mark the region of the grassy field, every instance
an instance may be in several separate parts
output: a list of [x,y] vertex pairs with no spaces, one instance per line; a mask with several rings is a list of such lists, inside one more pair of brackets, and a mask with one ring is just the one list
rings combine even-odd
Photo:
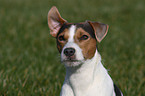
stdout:
[[64,66],[60,62],[60,56],[57,50],[56,45],[55,39],[49,35],[49,30],[47,24],[47,14],[49,10],[53,5],[57,6],[63,18],[70,22],[81,22],[86,20],[97,21],[110,25],[108,34],[102,42],[98,44],[99,48],[98,49],[102,56],[102,61],[104,65],[109,71],[109,73],[114,81],[123,92],[125,96],[145,96],[145,31],[145,0],[110,0],[106,1],[100,0],[0,0],[0,95],[3,96],[42,96],[59,96],[60,91],[63,83],[65,74],[65,70]]

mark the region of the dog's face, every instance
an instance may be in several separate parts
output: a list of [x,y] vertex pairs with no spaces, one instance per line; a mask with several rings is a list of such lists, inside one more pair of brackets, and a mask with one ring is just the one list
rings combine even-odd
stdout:
[[68,66],[76,66],[82,63],[84,60],[92,58],[94,56],[96,48],[96,40],[94,32],[93,34],[93,30],[92,28],[88,23],[80,24],[67,24],[67,23],[63,25],[58,34],[56,38],[57,40],[57,47],[59,51],[61,54],[61,61],[65,63]]
[[61,54],[61,61],[67,66],[77,66],[81,64],[88,59],[91,59],[94,55],[96,51],[96,47],[97,41],[99,42],[103,39],[106,34],[108,29],[108,25],[96,22],[86,21],[87,22],[77,23],[67,23],[67,21],[62,18],[59,13],[56,7],[52,7],[48,14],[48,23],[50,30],[50,34],[54,37],[56,38],[57,43],[57,47],[59,51]]

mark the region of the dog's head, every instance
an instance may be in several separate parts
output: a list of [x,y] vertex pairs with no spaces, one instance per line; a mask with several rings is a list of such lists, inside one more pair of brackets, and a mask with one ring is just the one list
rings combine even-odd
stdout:
[[100,42],[104,38],[107,33],[108,29],[108,25],[97,22],[85,21],[87,22],[77,23],[69,23],[64,19],[61,17],[56,7],[54,7],[56,6],[52,7],[48,13],[48,25],[50,30],[50,34],[54,37],[56,38],[57,43],[57,47],[58,49],[61,54],[61,61],[67,66],[77,66],[81,64],[88,59],[90,59],[95,56],[94,55],[96,51],[96,47],[97,41]]

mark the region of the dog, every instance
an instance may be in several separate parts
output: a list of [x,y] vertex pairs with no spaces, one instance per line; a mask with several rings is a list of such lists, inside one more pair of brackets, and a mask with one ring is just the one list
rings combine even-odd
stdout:
[[48,13],[48,25],[50,30],[50,34],[54,37],[56,38],[57,46],[59,53],[60,51],[61,57],[61,62],[65,65],[66,69],[66,74],[64,83],[61,90],[60,96],[123,96],[122,92],[119,89],[113,82],[107,71],[103,66],[101,62],[101,57],[97,49],[97,42],[101,42],[104,37],[105,37],[108,31],[108,25],[106,24],[101,23],[97,22],[87,21],[80,23],[69,23],[64,19],[61,16],[58,10],[55,6],[53,6]]

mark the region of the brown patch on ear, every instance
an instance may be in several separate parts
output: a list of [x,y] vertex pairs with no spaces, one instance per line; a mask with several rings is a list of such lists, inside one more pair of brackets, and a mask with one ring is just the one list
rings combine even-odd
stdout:
[[[85,59],[90,59],[94,56],[96,49],[96,44],[97,42],[95,38],[91,38],[93,37],[87,32],[83,29],[82,28],[78,28],[76,31],[75,37],[75,41],[79,46],[82,50],[83,55]],[[88,37],[88,39],[84,40],[80,40],[80,39],[83,35],[87,35]]]
[[106,24],[101,23],[97,22],[93,22],[89,21],[87,22],[90,23],[90,24],[93,28],[95,32],[96,38],[98,42],[101,42],[102,40],[106,35],[108,31],[109,26]]
[[[61,52],[63,48],[67,42],[69,37],[69,31],[68,33],[69,29],[64,29],[64,31],[60,33],[57,37],[57,47],[60,53],[61,53]],[[65,40],[64,41],[60,41],[59,38],[61,36],[63,36]]]
[[61,26],[67,21],[63,19],[60,14],[58,10],[55,6],[53,6],[48,13],[48,25],[50,29],[50,34],[54,37],[56,37],[59,31],[59,30],[61,27]]

